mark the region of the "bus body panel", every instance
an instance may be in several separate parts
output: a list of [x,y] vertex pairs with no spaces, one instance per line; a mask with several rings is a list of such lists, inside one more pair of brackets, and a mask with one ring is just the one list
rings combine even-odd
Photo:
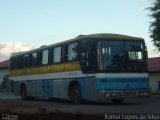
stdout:
[[[55,79],[31,80],[17,81],[13,82],[14,93],[16,94],[20,94],[20,86],[23,82],[26,85],[27,89],[28,96],[33,97],[41,97],[54,98],[69,99],[68,93],[69,87],[70,82],[75,81],[76,81],[80,84],[81,88],[81,91],[82,99],[84,99],[88,101],[105,101],[113,96],[108,96],[106,100],[106,94],[109,93],[115,93],[120,94],[118,93],[132,92],[140,94],[140,92],[144,91],[148,91],[149,86],[148,79],[146,76],[148,74],[142,75],[140,75],[145,77],[116,77],[115,78],[116,74],[112,74],[115,76],[113,77],[105,77],[109,75],[106,73],[105,72],[104,76],[98,74],[94,76],[90,76],[75,78],[59,79]],[[126,96],[120,96],[123,97],[128,97]],[[137,96],[139,95],[135,95],[133,96]],[[140,73],[139,73],[137,74],[142,74]]]
[[[84,99],[88,101],[105,101],[110,98],[114,97],[118,97],[122,98],[127,97],[130,92],[133,97],[141,95],[148,95],[149,91],[149,86],[148,73],[144,73],[147,71],[147,55],[145,50],[145,46],[144,39],[140,38],[122,35],[110,34],[97,34],[93,35],[82,35],[70,40],[52,45],[48,46],[41,47],[30,51],[17,53],[13,54],[10,59],[11,63],[9,78],[13,83],[13,90],[15,94],[19,95],[21,92],[21,85],[24,84],[27,90],[27,96],[32,97],[39,97],[56,98],[69,99],[69,87],[72,82],[76,82],[80,85],[81,99]],[[45,57],[48,56],[48,59]]]
[[141,78],[139,77],[132,78],[124,77],[121,78],[119,77],[115,78],[97,78],[96,81],[97,89],[100,90],[106,89],[107,90],[127,90],[142,89],[148,89],[149,84],[148,82],[148,78],[144,77]]
[[51,98],[54,96],[54,91],[53,87],[54,89],[54,84],[53,80],[42,80],[42,88],[43,92],[41,93],[45,94],[43,96]]

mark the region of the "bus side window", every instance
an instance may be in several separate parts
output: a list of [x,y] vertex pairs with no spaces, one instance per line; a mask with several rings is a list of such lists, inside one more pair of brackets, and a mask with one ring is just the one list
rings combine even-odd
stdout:
[[29,67],[29,55],[24,55],[23,59],[24,63],[24,67]]
[[76,43],[71,43],[73,44],[69,44],[68,47],[68,61],[73,61],[77,60],[78,52],[78,44]]
[[91,40],[92,41],[88,40],[82,40],[80,43],[80,61],[83,74],[84,73],[91,73],[95,72],[97,67],[96,56],[97,52],[96,54],[96,46],[95,41]]
[[49,54],[48,50],[43,50],[42,53],[42,63],[40,64],[45,65],[49,64],[48,63],[48,59],[49,55],[48,52]]
[[35,52],[31,54],[31,66],[37,66],[37,53]]
[[15,68],[18,69],[22,67],[22,57],[21,56],[17,56],[15,59]]
[[61,47],[57,47],[53,49],[53,63],[57,63],[61,62]]

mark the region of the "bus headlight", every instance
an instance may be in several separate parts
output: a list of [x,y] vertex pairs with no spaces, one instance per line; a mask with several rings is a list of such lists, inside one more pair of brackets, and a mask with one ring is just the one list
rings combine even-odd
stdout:
[[110,93],[106,93],[105,96],[106,97],[108,97],[112,95]]
[[112,93],[112,96],[116,96],[118,94],[116,93]]
[[138,95],[140,93],[137,92],[134,94]]
[[125,94],[122,92],[119,94],[122,96]]
[[145,94],[142,92],[140,92],[140,96],[143,96]]
[[149,92],[144,92],[144,96],[150,95],[149,94]]

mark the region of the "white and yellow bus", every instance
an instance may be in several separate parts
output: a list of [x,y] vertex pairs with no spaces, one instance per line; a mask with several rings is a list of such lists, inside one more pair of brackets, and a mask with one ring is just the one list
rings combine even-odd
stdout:
[[149,96],[149,82],[147,70],[147,54],[144,39],[130,36],[114,34],[92,34],[90,35],[81,35],[73,39],[68,40],[56,44],[45,46],[40,47],[40,48],[24,52],[15,53],[11,55],[10,60],[10,71],[9,76],[11,81],[13,81],[13,90],[15,94],[19,94],[24,99],[39,97],[56,98],[64,99],[73,100],[74,103],[79,103],[83,100],[90,101],[101,101],[112,100],[112,102],[116,102],[121,103],[123,99],[128,97],[132,97]]

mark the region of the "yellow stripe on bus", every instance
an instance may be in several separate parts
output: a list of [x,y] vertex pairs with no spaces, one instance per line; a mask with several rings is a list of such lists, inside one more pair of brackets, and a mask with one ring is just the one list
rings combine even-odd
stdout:
[[76,71],[80,70],[80,64],[77,62],[75,62],[73,63],[58,64],[54,65],[43,66],[32,68],[27,68],[26,70],[26,67],[23,71],[23,69],[19,70],[14,70],[10,71],[10,74],[9,74],[11,77],[18,76],[32,75],[41,74],[54,73],[72,71]]

